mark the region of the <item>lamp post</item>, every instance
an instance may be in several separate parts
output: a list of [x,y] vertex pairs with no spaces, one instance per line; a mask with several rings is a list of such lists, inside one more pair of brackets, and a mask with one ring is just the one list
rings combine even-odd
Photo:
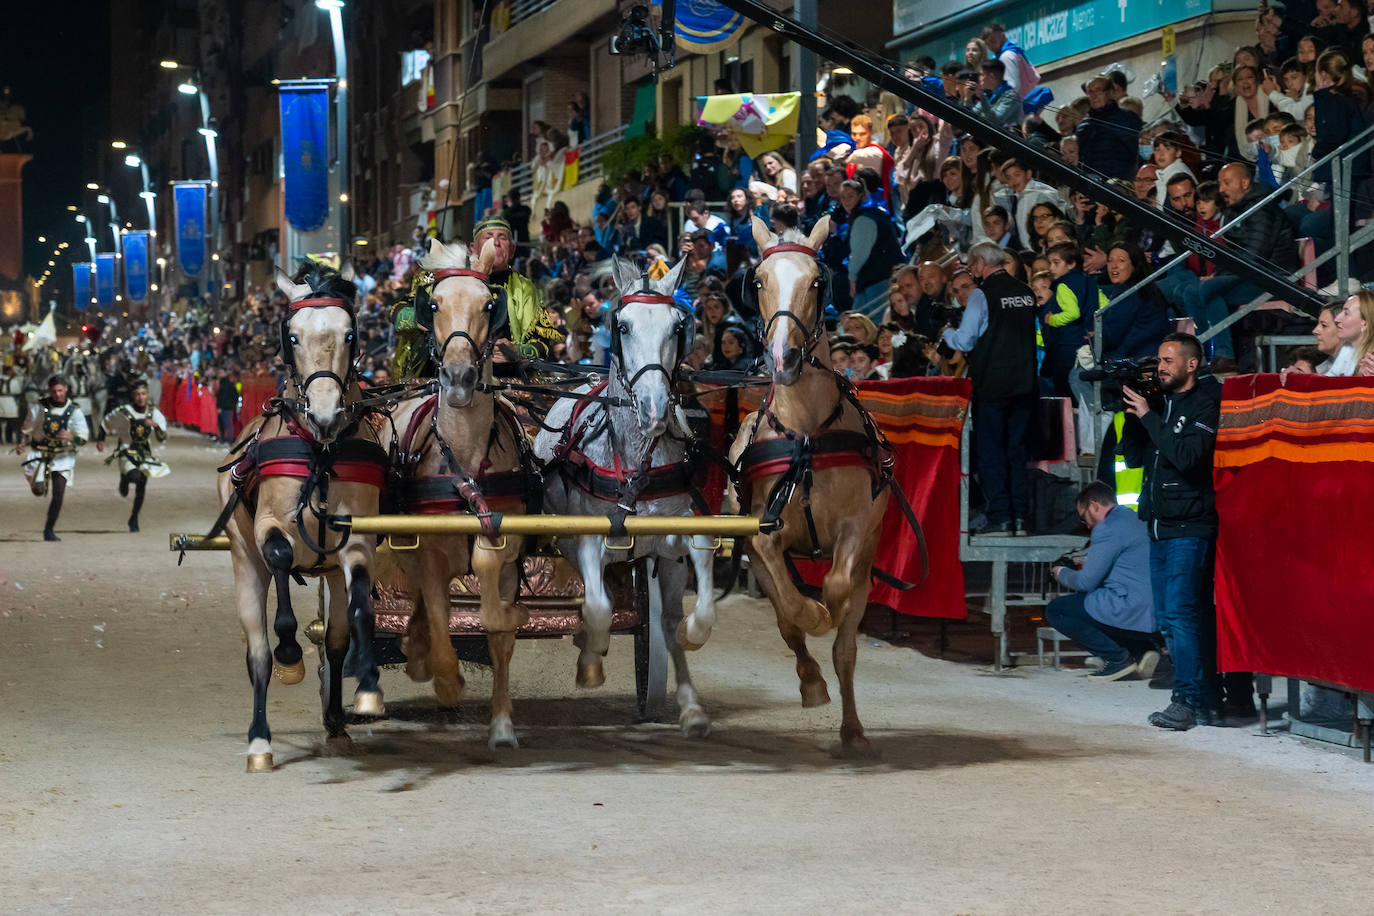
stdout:
[[138,169],[141,177],[142,189],[139,195],[145,202],[148,220],[148,228],[151,236],[156,237],[156,227],[155,208],[156,194],[152,191],[146,159],[135,149],[131,149],[127,143],[123,141],[115,140],[111,145],[114,150],[124,151],[124,162],[125,166]]
[[198,132],[204,137],[210,174],[209,191],[209,244],[210,258],[207,267],[207,295],[217,303],[220,296],[217,267],[219,259],[218,231],[219,227],[218,196],[219,165],[216,147],[217,132],[211,120],[209,102],[197,69],[173,60],[163,60],[159,62],[161,68],[174,71],[184,70],[191,74],[176,87],[180,94],[198,97],[201,120],[201,125]]
[[122,239],[118,222],[117,207],[111,193],[106,189],[100,189],[97,198],[98,203],[108,206],[110,215],[110,227],[117,259],[122,260]]
[[342,18],[343,0],[315,0],[316,6],[329,14],[335,59],[336,155],[338,174],[338,211],[339,255],[341,267],[351,251],[350,189],[348,144],[347,65]]

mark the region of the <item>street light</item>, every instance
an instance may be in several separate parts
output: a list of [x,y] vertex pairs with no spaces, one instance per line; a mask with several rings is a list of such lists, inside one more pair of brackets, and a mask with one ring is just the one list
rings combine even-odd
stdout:
[[160,65],[163,69],[174,70],[179,69],[181,65],[176,60],[166,59],[160,60]]
[[86,185],[87,190],[98,191],[99,189],[99,185],[89,181]]
[[120,140],[115,140],[111,142],[111,147],[117,150],[124,150],[127,146],[127,142]]
[[200,91],[196,84],[188,80],[178,85],[177,88],[180,93],[187,95],[196,95]]

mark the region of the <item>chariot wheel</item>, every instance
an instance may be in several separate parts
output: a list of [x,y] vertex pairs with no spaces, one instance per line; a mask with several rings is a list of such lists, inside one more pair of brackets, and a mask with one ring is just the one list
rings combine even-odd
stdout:
[[659,721],[666,711],[669,654],[663,630],[661,589],[657,577],[650,572],[650,559],[642,558],[633,564],[633,581],[636,611],[638,620],[634,633],[637,721]]

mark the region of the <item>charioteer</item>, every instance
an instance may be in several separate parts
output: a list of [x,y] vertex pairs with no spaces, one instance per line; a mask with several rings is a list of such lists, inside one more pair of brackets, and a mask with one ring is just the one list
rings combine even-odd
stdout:
[[22,442],[15,451],[24,455],[23,469],[34,495],[40,498],[52,490],[44,532],[44,541],[59,541],[54,529],[61,510],[67,486],[73,482],[76,456],[80,447],[88,440],[89,430],[85,416],[69,396],[71,386],[65,376],[54,374],[47,381],[48,394],[31,407],[23,425]]
[[115,438],[117,444],[113,453],[106,462],[118,461],[120,476],[118,488],[121,497],[127,497],[131,484],[134,489],[134,499],[128,525],[130,532],[139,532],[139,515],[145,499],[147,481],[151,478],[163,477],[170,473],[170,467],[153,453],[153,442],[164,443],[167,437],[167,420],[158,408],[150,404],[148,384],[143,378],[131,382],[130,402],[119,405],[108,413],[103,422],[104,431]]
[[[489,239],[494,243],[496,258],[489,275],[489,285],[505,297],[509,324],[509,337],[496,339],[493,360],[498,363],[508,361],[507,348],[520,358],[544,360],[565,338],[564,333],[552,324],[542,303],[542,296],[532,281],[511,268],[515,250],[511,225],[499,217],[488,217],[475,226],[472,250],[480,252]],[[429,296],[436,282],[433,272],[420,270],[413,281],[411,296],[399,304],[393,314],[396,330],[396,354],[393,366],[396,379],[416,378],[424,374],[427,362],[426,332],[417,325],[414,312],[416,298]]]

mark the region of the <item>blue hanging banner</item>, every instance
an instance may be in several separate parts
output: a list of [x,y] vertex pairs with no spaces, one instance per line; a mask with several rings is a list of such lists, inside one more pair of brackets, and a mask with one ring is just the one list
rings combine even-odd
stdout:
[[[676,6],[675,34],[680,53],[713,53],[724,49],[736,41],[749,22],[743,15],[714,0],[679,0]],[[661,8],[662,0],[654,0],[653,6]]]
[[173,185],[178,260],[183,273],[189,277],[198,277],[205,265],[206,255],[205,231],[207,212],[207,186],[198,182],[178,182]]
[[72,264],[73,274],[73,308],[79,311],[86,311],[91,304],[92,295],[91,284],[91,262],[81,262]]
[[148,292],[149,258],[148,244],[149,238],[147,231],[131,231],[124,234],[123,241],[125,288],[128,299],[136,303],[145,302]]
[[113,305],[115,301],[117,282],[116,255],[112,253],[99,253],[96,258],[96,298],[99,305],[103,307]]
[[328,84],[319,82],[291,83],[278,84],[284,179],[284,215],[291,226],[299,232],[315,231],[324,225],[330,210],[328,137],[330,122]]

